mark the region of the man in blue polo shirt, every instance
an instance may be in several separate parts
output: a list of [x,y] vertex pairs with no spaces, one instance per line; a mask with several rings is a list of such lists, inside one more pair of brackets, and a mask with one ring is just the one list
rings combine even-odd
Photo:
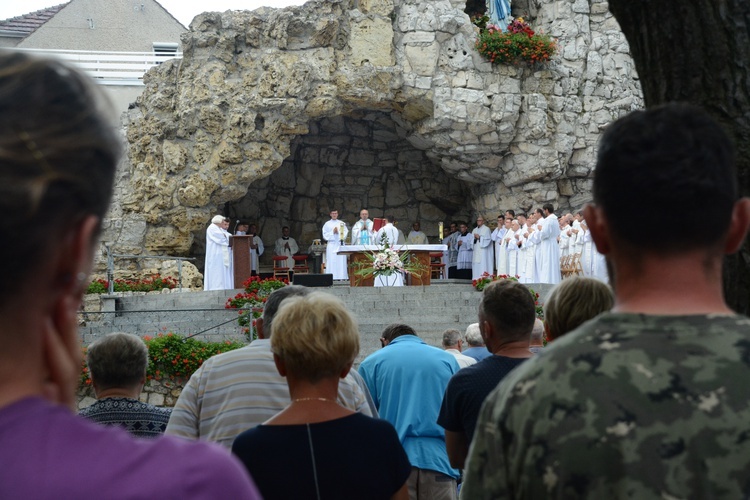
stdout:
[[444,430],[436,423],[444,392],[451,376],[460,369],[454,356],[438,348],[430,346],[419,338],[411,327],[401,324],[392,324],[383,331],[381,342],[384,348],[367,357],[360,365],[359,372],[369,389],[381,417],[393,424],[412,465],[412,472],[408,481],[410,499],[453,499],[457,497],[456,480],[459,476],[458,470],[451,468],[446,451]]

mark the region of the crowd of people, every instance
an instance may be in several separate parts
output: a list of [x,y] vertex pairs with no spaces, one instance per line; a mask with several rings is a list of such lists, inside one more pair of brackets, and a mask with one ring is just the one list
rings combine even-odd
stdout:
[[556,284],[562,280],[562,258],[571,255],[581,264],[579,273],[585,276],[592,276],[605,282],[609,281],[605,258],[594,245],[590,232],[581,212],[557,217],[551,204],[547,204],[529,215],[508,210],[497,218],[497,226],[490,232],[483,217],[477,217],[476,227],[470,232],[466,222],[452,222],[443,242],[448,248],[444,253],[443,262],[448,269],[448,278],[477,280],[485,274],[515,276],[523,283],[539,283]]
[[[546,204],[528,215],[510,210],[497,217],[497,226],[491,229],[480,215],[473,230],[464,222],[451,222],[442,242],[447,248],[442,255],[448,278],[474,280],[481,278],[484,274],[516,276],[523,283],[559,283],[563,276],[561,259],[569,255],[577,257],[578,273],[608,282],[609,278],[604,255],[598,252],[581,211],[557,217],[552,204]],[[386,241],[391,244],[424,245],[429,243],[419,221],[413,223],[412,229],[406,238],[391,215],[383,219],[389,226],[376,229],[367,209],[361,209],[358,220],[351,226],[351,239],[349,226],[339,218],[338,210],[331,210],[330,219],[322,226],[322,237],[326,241],[325,272],[333,275],[333,280],[349,280],[348,257],[338,253],[342,245],[349,243],[356,245],[375,245]],[[229,227],[229,219],[217,214],[207,229],[206,257],[204,283],[204,290],[234,288]],[[288,226],[283,226],[282,237],[275,242],[274,255],[287,256],[286,265],[291,270],[294,266],[293,256],[299,253],[300,249]],[[253,224],[248,233],[253,236],[250,246],[251,269],[254,276],[259,272],[258,257],[263,254],[264,246]],[[249,225],[238,222],[237,236],[245,234]]]
[[[81,366],[77,319],[101,225],[111,197],[121,138],[99,109],[100,95],[87,79],[61,62],[38,60],[22,53],[0,54],[0,227],[5,235],[24,233],[24,237],[0,248],[5,261],[14,263],[0,277],[0,443],[0,498],[301,498],[448,499],[463,498],[744,498],[750,496],[748,422],[750,418],[750,319],[728,309],[722,291],[722,256],[740,249],[750,226],[750,199],[739,196],[732,144],[719,125],[698,108],[678,103],[632,113],[609,125],[601,140],[593,182],[594,203],[584,209],[587,231],[614,271],[613,290],[599,280],[577,276],[555,286],[544,306],[549,346],[539,349],[534,302],[524,283],[497,280],[484,289],[476,319],[460,344],[451,330],[444,333],[444,349],[427,345],[410,325],[392,324],[383,328],[380,348],[352,370],[359,347],[358,323],[337,298],[292,284],[271,294],[258,324],[258,338],[245,348],[208,359],[190,379],[169,418],[165,435],[152,440],[127,434],[145,430],[139,425],[119,429],[107,415],[108,401],[130,401],[143,384],[144,351],[138,340],[119,333],[102,338],[89,348],[92,381],[102,405],[84,419],[71,411]],[[652,209],[681,207],[682,216],[668,225],[644,226],[629,206],[635,192]],[[541,248],[557,245],[551,206],[534,218]],[[460,244],[483,247],[488,230],[471,233],[460,223]],[[485,265],[485,255],[467,258],[459,251],[456,262]],[[457,353],[478,360],[462,368]],[[515,217],[509,222],[514,237],[521,225]],[[458,353],[464,338],[471,348]]]

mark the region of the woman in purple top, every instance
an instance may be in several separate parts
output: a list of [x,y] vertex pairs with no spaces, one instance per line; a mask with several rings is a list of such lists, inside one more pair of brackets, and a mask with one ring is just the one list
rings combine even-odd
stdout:
[[0,276],[0,489],[0,498],[92,498],[259,498],[243,467],[217,446],[165,438],[150,441],[134,439],[121,429],[105,428],[74,415],[71,410],[81,369],[81,351],[76,319],[89,278],[102,220],[108,209],[121,147],[120,127],[104,118],[97,108],[103,97],[90,79],[62,62],[35,58],[20,52],[0,52],[0,236],[0,261],[5,265]]

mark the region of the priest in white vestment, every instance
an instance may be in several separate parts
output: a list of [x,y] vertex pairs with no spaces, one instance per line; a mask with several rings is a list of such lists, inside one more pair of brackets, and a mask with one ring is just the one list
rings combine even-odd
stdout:
[[574,217],[574,219],[569,230],[570,234],[570,254],[578,254],[579,258],[582,250],[583,244],[583,231],[581,228],[581,223],[582,217],[579,211]]
[[582,245],[580,261],[581,266],[584,276],[592,277],[594,273],[594,261],[595,247],[589,230],[585,220],[581,220],[581,225]]
[[[385,216],[386,224],[377,231],[374,236],[374,243],[381,246],[387,242],[389,248],[397,244],[398,235],[398,231],[392,223],[393,218],[390,216]],[[374,287],[387,286],[403,286],[403,274],[399,272],[389,276],[376,276],[374,280]]]
[[526,228],[522,229],[523,233],[522,242],[519,252],[518,274],[520,283],[538,283],[536,275],[536,253],[540,233],[536,230],[532,219],[528,218]]
[[383,245],[387,243],[388,246],[392,246],[397,245],[398,235],[398,230],[393,224],[393,220],[391,216],[385,216],[386,224],[375,233],[374,240],[374,244],[379,245]]
[[253,275],[259,275],[259,258],[264,252],[264,245],[261,238],[257,233],[257,226],[254,224],[250,224],[247,234],[251,236],[250,245],[251,271]]
[[406,239],[404,235],[403,231],[395,226],[396,223],[394,221],[394,227],[396,227],[398,236],[396,244],[401,245],[406,244]]
[[204,290],[211,290],[234,289],[234,284],[232,254],[229,242],[231,235],[227,230],[229,226],[229,222],[222,215],[216,215],[212,220],[206,231],[206,251],[204,275]]
[[447,249],[443,253],[442,263],[446,266],[446,276],[449,278],[454,278],[457,264],[458,247],[457,243],[457,239],[460,234],[456,223],[450,223],[449,228],[448,235],[443,239],[442,243],[446,245]]
[[424,232],[421,231],[421,226],[419,222],[415,222],[412,227],[413,228],[407,237],[407,244],[417,245],[424,245],[428,244],[428,239]]
[[331,220],[325,223],[322,229],[323,239],[327,241],[326,250],[326,272],[333,275],[333,280],[348,280],[347,263],[347,257],[344,255],[336,255],[340,247],[347,235],[348,231],[344,223],[338,219],[338,211],[334,210],[330,212]]
[[591,246],[594,249],[593,266],[592,265],[593,271],[592,276],[597,279],[605,283],[609,283],[609,275],[606,263],[606,258],[603,254],[599,253],[597,249],[595,244]]
[[468,232],[468,226],[462,222],[459,226],[460,232],[456,242],[458,248],[457,261],[457,268],[455,277],[458,279],[472,279],[473,254],[474,238],[472,234]]
[[539,249],[537,256],[542,261],[537,263],[537,274],[536,278],[539,283],[544,283],[555,284],[561,282],[560,259],[560,253],[557,238],[560,232],[558,219],[551,204],[543,205],[544,217],[540,236]]
[[510,231],[506,233],[505,238],[508,254],[508,275],[512,277],[518,277],[518,263],[519,245],[522,234],[518,220],[513,220]]
[[351,240],[353,245],[362,245],[375,244],[373,238],[374,234],[373,227],[373,221],[369,219],[369,213],[367,209],[362,209],[360,212],[360,218],[352,227],[352,238]]
[[497,228],[492,232],[491,237],[495,251],[495,257],[496,275],[508,275],[507,256],[507,245],[505,241],[505,236],[507,232],[511,230],[512,219],[499,216]]
[[290,269],[294,268],[295,262],[293,257],[299,250],[298,245],[294,238],[290,237],[290,229],[287,225],[282,228],[282,236],[276,240],[274,251],[275,255],[280,256],[286,256],[288,260],[284,261],[284,265]]
[[477,226],[472,232],[474,239],[473,254],[472,279],[478,279],[485,273],[492,275],[494,268],[493,249],[490,229],[484,223],[484,218],[480,215],[477,219]]
[[560,256],[563,257],[569,255],[570,237],[568,233],[570,227],[567,214],[560,218],[560,234],[558,238],[558,245],[560,249]]

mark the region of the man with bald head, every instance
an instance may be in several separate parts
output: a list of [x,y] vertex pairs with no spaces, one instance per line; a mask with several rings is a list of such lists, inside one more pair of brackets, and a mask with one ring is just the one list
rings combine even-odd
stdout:
[[359,214],[360,218],[352,227],[352,236],[351,240],[353,245],[363,245],[374,244],[373,239],[374,234],[373,227],[373,221],[369,219],[369,211],[366,209],[362,209]]

